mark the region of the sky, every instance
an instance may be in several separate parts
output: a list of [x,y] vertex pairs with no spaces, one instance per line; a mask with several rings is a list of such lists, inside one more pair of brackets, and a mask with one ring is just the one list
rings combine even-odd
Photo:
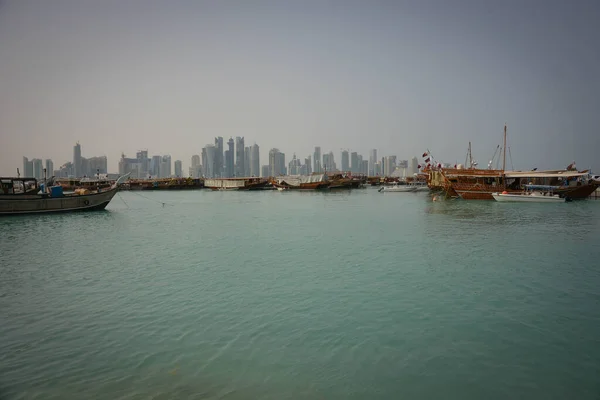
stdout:
[[600,23],[600,1],[511,0],[501,1],[473,0],[356,1],[172,0],[0,0],[0,175],[14,176],[24,157],[52,159],[56,168],[73,157],[73,145],[79,140],[84,157],[107,155],[110,172],[117,172],[121,152],[132,158],[138,150],[147,149],[150,155],[170,154],[173,160],[182,159],[185,172],[192,156],[217,137],[244,136],[246,145],[259,144],[262,164],[268,164],[268,150],[276,146],[290,160],[293,153],[304,160],[319,145],[323,152],[333,151],[339,166],[341,149],[357,151],[367,158],[369,149],[378,148],[378,156],[394,155],[407,160],[429,149],[436,159],[451,163],[464,162],[469,140],[481,167],[492,157],[507,123],[509,153],[507,169],[563,168],[575,160],[579,169],[590,168],[600,172]]

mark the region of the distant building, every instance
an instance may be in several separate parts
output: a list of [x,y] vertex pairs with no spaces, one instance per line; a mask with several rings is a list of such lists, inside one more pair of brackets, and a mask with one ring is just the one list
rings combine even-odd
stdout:
[[45,167],[47,172],[47,176],[50,177],[54,175],[54,168],[53,161],[50,159],[46,159],[45,162]]
[[385,176],[391,176],[394,171],[395,171],[396,167],[396,156],[387,156],[383,158],[382,162],[383,166],[383,171],[382,175]]
[[224,156],[223,137],[215,137],[215,160],[214,171],[215,177],[220,177],[218,178],[224,177]]
[[265,177],[270,177],[270,166],[268,165],[263,165],[261,168],[261,177],[267,178]]
[[368,175],[369,170],[369,161],[367,160],[362,160],[362,164],[360,169],[360,173],[364,175]]
[[167,178],[172,176],[172,172],[171,170],[172,164],[170,155],[164,155],[162,158],[160,166],[160,175],[158,175],[162,178]]
[[347,150],[343,150],[341,154],[341,170],[344,172],[349,172],[350,170],[349,156],[349,152]]
[[32,159],[33,175],[33,177],[39,180],[44,178],[43,169],[43,163],[41,159],[40,159],[34,158],[36,159]]
[[302,167],[300,160],[296,158],[296,154],[294,152],[292,160],[290,161],[288,171],[290,175],[297,175],[301,174],[301,165]]
[[249,177],[250,175],[250,147],[245,147],[244,154],[244,177]]
[[193,178],[199,178],[202,174],[202,170],[201,166],[200,157],[199,155],[193,155],[191,159],[191,166],[189,169],[189,176]]
[[314,163],[313,170],[316,173],[320,173],[322,172],[321,159],[321,148],[317,145],[314,150],[313,159]]
[[416,157],[413,157],[411,161],[412,167],[412,174],[419,173],[418,160]]
[[73,154],[73,155],[74,177],[82,177],[83,175],[82,171],[81,148],[81,147],[78,141],[74,147]]
[[377,149],[373,149],[370,151],[369,160],[368,175],[370,176],[374,176],[376,175],[375,170],[375,166],[378,161],[377,158]]
[[374,176],[381,176],[382,174],[382,165],[380,161],[378,161],[375,163],[374,170]]
[[244,167],[245,169],[245,152],[244,137],[236,137],[236,155],[235,176],[239,177],[243,177],[245,174]]
[[285,161],[285,154],[280,152],[277,148],[272,148],[269,153],[269,175],[274,177],[284,175],[286,174]]
[[260,170],[260,160],[259,147],[256,143],[251,146],[250,153],[250,176],[252,176],[256,177],[260,176],[261,171]]
[[304,175],[311,175],[313,171],[312,166],[312,162],[310,154],[306,159],[305,157],[305,163],[304,165],[305,167],[302,173]]
[[[93,176],[97,174],[108,174],[107,167],[107,156],[101,156],[99,157],[94,157],[87,159],[87,166],[88,170],[85,172],[87,176]],[[145,174],[147,174],[148,164],[148,160],[146,155],[146,161],[143,166],[140,167],[140,173],[144,173],[142,168],[146,168]]]
[[358,154],[357,152],[352,152],[350,156],[351,166],[350,164],[350,169],[352,173],[359,173],[360,168]]
[[176,178],[177,177],[181,177],[183,176],[182,167],[182,161],[180,160],[176,160],[174,164],[174,169]]
[[215,155],[216,153],[215,146],[211,144],[204,146],[202,151],[203,175],[206,178],[215,178],[215,172],[214,168],[215,162]]
[[[136,158],[139,165],[138,164],[139,173],[140,177],[146,177],[147,174],[148,176],[149,171],[149,167],[150,161],[148,157],[148,151],[146,150],[141,150],[136,153]],[[91,170],[92,174],[96,172]],[[94,170],[93,168],[90,169]]]
[[323,172],[329,172],[336,171],[336,164],[335,164],[333,152],[329,152],[328,154],[324,154],[323,157],[323,161],[322,166],[323,168]]
[[159,177],[161,176],[160,171],[160,166],[162,161],[162,157],[158,155],[155,155],[151,158],[149,175],[153,177]]
[[235,174],[235,170],[234,157],[235,153],[234,146],[234,142],[232,138],[230,138],[227,143],[229,149],[225,151],[225,177],[229,178],[234,176]]
[[21,172],[22,176],[30,178],[34,176],[33,165],[32,161],[29,161],[27,157],[23,157],[23,169]]
[[139,178],[140,169],[137,158],[127,158],[123,152],[119,161],[119,175],[123,175],[129,173],[131,174],[130,177],[135,178]]
[[58,169],[58,170],[54,171],[54,176],[63,178],[72,177],[73,175],[74,167],[72,163],[71,162],[67,162]]

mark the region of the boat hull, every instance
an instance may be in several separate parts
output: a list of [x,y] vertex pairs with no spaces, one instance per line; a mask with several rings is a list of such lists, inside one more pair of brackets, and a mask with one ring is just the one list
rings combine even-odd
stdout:
[[416,187],[407,185],[403,185],[401,186],[385,186],[379,189],[380,192],[396,192],[403,193],[410,192],[414,192],[418,189]]
[[492,196],[493,199],[499,202],[527,202],[546,203],[550,203],[565,202],[567,198],[563,198],[556,196],[527,195],[519,194],[509,194],[493,193]]
[[43,195],[0,195],[0,216],[30,214],[53,213],[61,213],[83,211],[96,211],[105,209],[117,192],[117,187],[103,192],[86,195],[68,195],[61,197],[51,197]]
[[600,184],[593,182],[595,183],[589,183],[585,185],[578,186],[555,190],[555,193],[560,195],[560,197],[567,197],[573,200],[577,200],[586,199],[591,196],[594,191],[600,187]]

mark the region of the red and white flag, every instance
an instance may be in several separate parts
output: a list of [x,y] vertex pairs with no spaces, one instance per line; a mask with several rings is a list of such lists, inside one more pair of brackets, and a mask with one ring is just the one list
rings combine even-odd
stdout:
[[423,158],[427,156],[428,154],[428,152],[424,152],[422,156]]

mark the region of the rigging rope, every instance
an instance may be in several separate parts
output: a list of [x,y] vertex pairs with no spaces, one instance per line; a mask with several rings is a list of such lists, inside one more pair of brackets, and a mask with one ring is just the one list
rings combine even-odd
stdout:
[[166,205],[174,205],[168,203],[153,199],[152,199],[141,194],[136,192],[135,190],[130,190],[129,192],[139,196],[150,201],[156,202],[160,204],[162,204],[163,208]]
[[118,191],[117,194],[119,197],[127,207],[128,209],[130,208],[123,198],[122,197]]
[[510,146],[509,148],[508,146],[510,160],[511,162],[511,168],[514,172],[514,167],[512,159],[511,150]]

